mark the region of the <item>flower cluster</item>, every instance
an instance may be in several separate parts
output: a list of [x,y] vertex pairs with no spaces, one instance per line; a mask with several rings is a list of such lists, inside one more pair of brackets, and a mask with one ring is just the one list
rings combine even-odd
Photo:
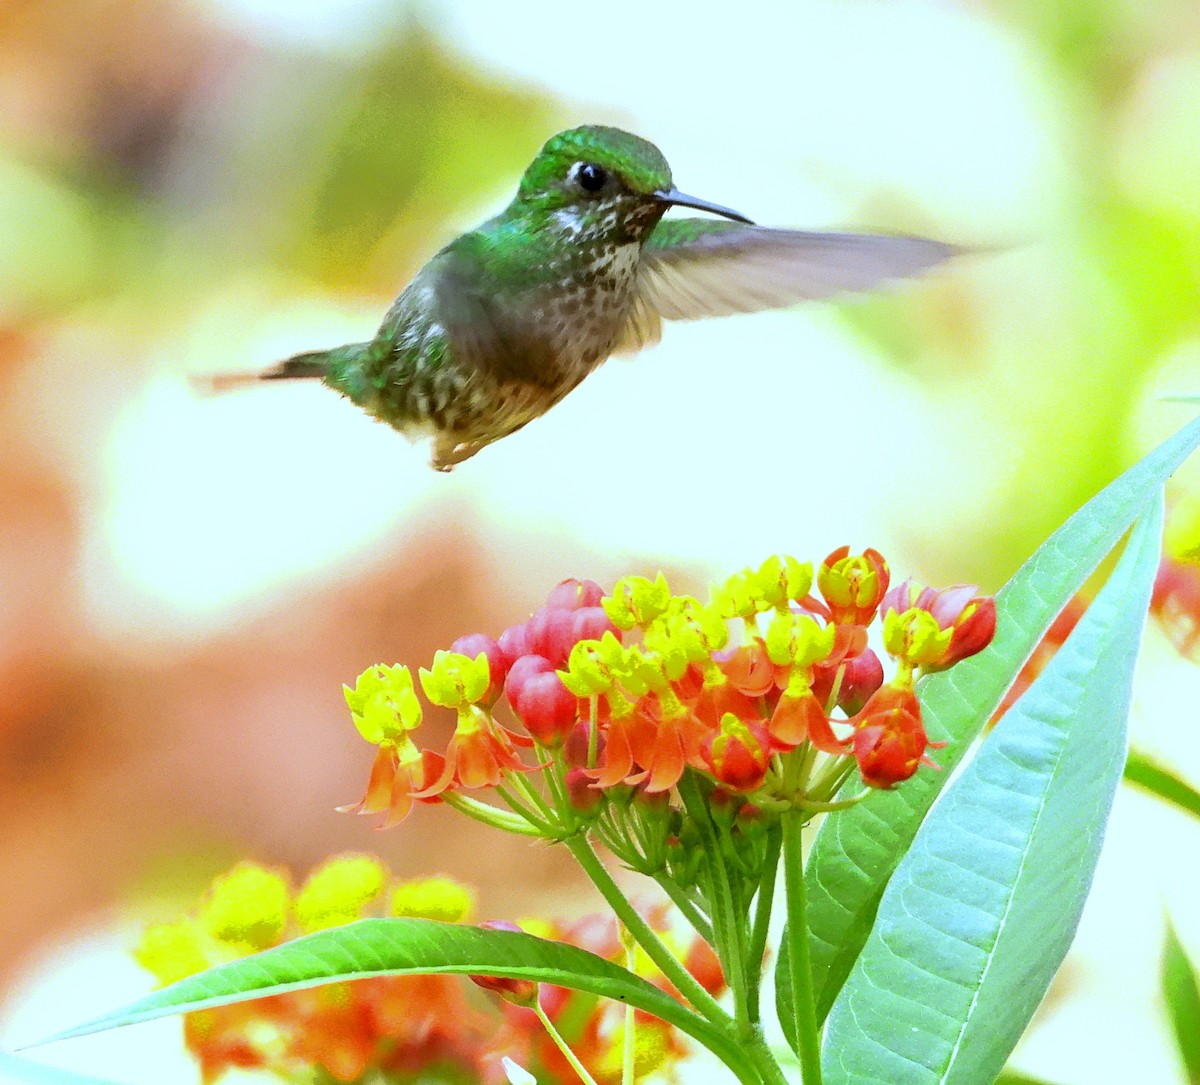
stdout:
[[[494,638],[478,633],[462,637],[418,674],[426,699],[456,711],[459,723],[445,753],[419,749],[411,736],[423,716],[410,670],[399,666],[369,668],[345,694],[360,734],[380,748],[366,793],[351,811],[386,814],[385,825],[404,819],[415,802],[444,800],[479,816],[481,806],[464,793],[489,786],[542,835],[562,834],[564,809],[599,818],[604,800],[634,792],[645,801],[674,792],[687,772],[762,809],[825,803],[856,765],[865,783],[888,789],[914,774],[930,747],[913,683],[918,672],[944,669],[987,646],[995,630],[995,602],[970,585],[937,590],[907,580],[891,588],[888,565],[874,549],[853,555],[841,546],[817,568],[780,555],[732,576],[705,600],[672,593],[664,578],[625,577],[606,596],[593,581],[564,580],[529,619]],[[868,626],[882,615],[882,647],[897,663],[890,681],[869,641]],[[548,801],[531,788],[527,774],[546,769]]]
[[[482,1008],[468,1001],[462,981],[451,975],[369,977],[190,1013],[185,1020],[185,1043],[199,1063],[206,1084],[233,1069],[268,1071],[287,1081],[461,1081],[498,1085],[508,1079],[502,1061],[509,1057],[543,1080],[570,1080],[573,1075],[530,1007],[534,998],[603,1085],[620,1081],[625,1008],[550,984],[530,985],[529,997]],[[140,963],[164,984],[317,930],[343,925],[368,915],[417,917],[452,923],[466,921],[475,903],[470,890],[445,877],[393,883],[379,859],[355,855],[328,860],[296,891],[283,871],[245,862],[217,878],[195,912],[178,922],[147,928],[135,953]],[[530,933],[580,946],[613,961],[626,962],[614,920],[592,915],[569,925],[537,920],[522,925]],[[689,971],[713,995],[725,985],[714,954],[698,937],[673,934],[668,913],[659,907],[644,914]],[[639,1012],[636,1016],[636,1067],[639,1076],[668,1068],[686,1053],[680,1036],[669,1025]],[[639,958],[638,973],[666,991],[671,988],[649,962]],[[475,979],[484,988],[513,982]]]

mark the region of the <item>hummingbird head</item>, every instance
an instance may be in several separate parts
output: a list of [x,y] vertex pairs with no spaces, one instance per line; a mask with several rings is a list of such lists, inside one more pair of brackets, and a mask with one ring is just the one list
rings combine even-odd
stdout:
[[735,211],[679,192],[674,186],[669,165],[656,145],[617,128],[584,125],[555,135],[543,147],[522,178],[515,203],[559,221],[576,242],[602,239],[629,242],[641,241],[670,205],[694,207],[746,223],[750,220]]

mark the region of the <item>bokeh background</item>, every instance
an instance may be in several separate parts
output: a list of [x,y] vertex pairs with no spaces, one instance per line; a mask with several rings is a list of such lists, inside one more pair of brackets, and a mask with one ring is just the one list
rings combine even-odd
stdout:
[[[690,590],[779,549],[813,559],[844,542],[881,547],[898,573],[995,589],[1077,505],[1189,416],[1161,395],[1200,390],[1200,10],[1192,0],[749,0],[727,7],[674,7],[668,19],[647,3],[560,4],[375,0],[0,0],[0,1039],[27,1040],[140,993],[150,983],[123,955],[139,920],[175,906],[240,855],[305,869],[332,851],[377,849],[399,873],[445,872],[479,884],[486,915],[587,906],[580,880],[553,850],[488,841],[444,808],[424,808],[387,836],[331,809],[361,793],[371,752],[351,729],[339,686],[374,661],[422,663],[462,631],[496,632],[527,614],[558,579],[664,571]],[[437,247],[506,203],[523,168],[550,133],[585,121],[627,126],[663,147],[680,187],[770,223],[920,232],[987,250],[886,296],[667,329],[662,345],[631,362],[610,362],[550,414],[445,477],[428,470],[426,455],[321,387],[280,387],[205,399],[188,382],[197,373],[259,367],[293,351],[367,337],[393,296]],[[1066,1085],[1181,1081],[1155,992],[1164,910],[1200,957],[1196,826],[1144,796],[1122,792],[1082,934],[1015,1064]],[[1150,632],[1133,726],[1141,743],[1199,779],[1197,674]],[[194,1081],[169,1022],[38,1053],[131,1083]],[[1180,488],[1200,486],[1200,463],[1178,476]]]

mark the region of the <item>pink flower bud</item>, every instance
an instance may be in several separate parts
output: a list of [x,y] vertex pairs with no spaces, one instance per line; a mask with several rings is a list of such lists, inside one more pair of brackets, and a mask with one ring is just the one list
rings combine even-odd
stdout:
[[861,654],[846,661],[837,702],[839,708],[849,716],[853,716],[862,709],[869,699],[881,686],[884,680],[884,671],[881,661],[873,650],[867,649]]
[[520,657],[512,664],[505,679],[504,692],[510,704],[515,708],[525,684],[532,676],[554,671],[554,665],[547,659],[538,655],[528,654]]
[[545,607],[534,613],[527,623],[527,643],[529,650],[548,659],[558,667],[564,666],[575,642],[573,638],[573,625],[576,611]]
[[592,786],[593,782],[592,778],[582,767],[570,768],[565,777],[567,795],[572,807],[577,811],[584,814],[590,814],[599,806],[603,798],[602,791]]
[[611,632],[620,640],[621,634],[601,606],[586,606],[573,611],[572,636],[575,642],[583,640],[600,640],[605,632]]
[[547,608],[574,610],[586,607],[599,606],[603,591],[598,584],[590,580],[581,581],[573,577],[560,582],[550,593],[545,604]]
[[497,641],[499,647],[502,654],[505,673],[510,669],[517,659],[529,653],[526,622],[509,627],[503,631]]
[[[538,984],[533,980],[479,975],[469,975],[470,980],[480,987],[496,994],[505,1000],[519,1006],[532,1007],[538,996]],[[504,921],[488,921],[479,925],[482,929],[500,930],[517,932],[521,930],[517,925]]]
[[573,727],[577,719],[577,699],[564,685],[556,673],[552,670],[531,675],[524,680],[515,702],[510,696],[510,701],[525,727],[533,737],[547,747],[561,744]]

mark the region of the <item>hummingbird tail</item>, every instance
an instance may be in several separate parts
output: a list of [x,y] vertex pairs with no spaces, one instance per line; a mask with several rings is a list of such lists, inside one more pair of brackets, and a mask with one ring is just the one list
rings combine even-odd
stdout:
[[332,351],[316,351],[295,355],[264,370],[242,373],[222,373],[205,375],[195,378],[194,382],[202,392],[219,393],[265,381],[321,378],[328,374]]

